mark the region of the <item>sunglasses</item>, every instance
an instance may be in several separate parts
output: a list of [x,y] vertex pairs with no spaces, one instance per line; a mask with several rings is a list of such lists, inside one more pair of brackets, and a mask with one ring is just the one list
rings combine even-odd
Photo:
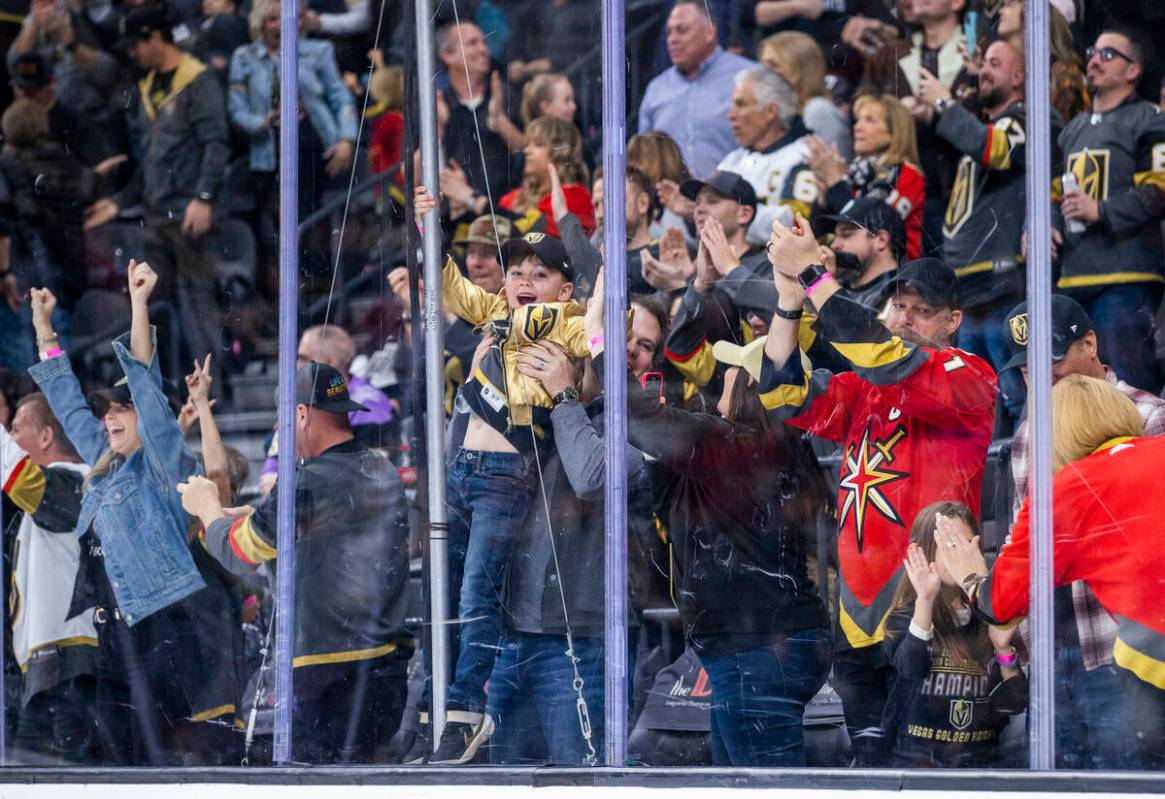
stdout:
[[1099,55],[1104,62],[1110,62],[1118,57],[1130,63],[1135,63],[1134,59],[1127,55],[1111,47],[1104,47],[1100,48],[1094,47],[1089,47],[1086,51],[1086,63],[1091,61],[1095,57]]

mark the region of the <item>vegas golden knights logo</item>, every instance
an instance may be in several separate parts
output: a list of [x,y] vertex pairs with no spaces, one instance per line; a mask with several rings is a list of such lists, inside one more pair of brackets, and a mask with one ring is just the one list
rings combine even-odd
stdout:
[[526,340],[535,341],[545,337],[554,329],[558,318],[559,310],[548,305],[530,305],[526,307],[527,314],[523,330]]
[[1009,320],[1010,333],[1015,344],[1019,346],[1026,347],[1028,340],[1028,318],[1026,313],[1017,315]]
[[963,699],[951,700],[949,720],[954,729],[963,730],[970,726],[972,721],[974,704],[971,700]]
[[944,220],[944,235],[949,238],[954,237],[972,213],[974,200],[973,189],[977,171],[975,162],[971,158],[964,156],[959,163],[955,180],[951,192]]
[[1092,199],[1098,201],[1106,200],[1109,186],[1109,165],[1110,153],[1108,149],[1098,150],[1086,149],[1069,155],[1067,161],[1068,170],[1074,175],[1082,192]]

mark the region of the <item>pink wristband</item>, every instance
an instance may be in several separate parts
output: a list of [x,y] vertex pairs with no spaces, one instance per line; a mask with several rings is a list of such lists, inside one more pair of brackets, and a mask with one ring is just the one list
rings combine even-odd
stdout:
[[59,356],[64,353],[59,344],[41,353],[41,358],[47,360]]
[[1005,667],[1011,667],[1015,665],[1018,659],[1018,652],[1014,650],[1008,655],[1000,655],[996,652],[996,659],[1000,666]]
[[806,292],[807,294],[811,294],[821,285],[826,282],[834,279],[831,273],[826,272],[815,281],[807,287]]
[[589,342],[589,347],[592,349],[597,346],[605,343],[605,335],[598,335],[591,338]]

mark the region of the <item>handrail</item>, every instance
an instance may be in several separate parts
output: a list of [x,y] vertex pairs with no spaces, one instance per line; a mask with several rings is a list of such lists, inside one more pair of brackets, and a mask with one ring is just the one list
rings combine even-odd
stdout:
[[298,228],[298,233],[300,237],[310,228],[333,212],[339,209],[348,201],[349,197],[354,198],[365,193],[372,187],[384,184],[395,178],[403,166],[399,163],[384,171],[368,177],[353,187],[350,192],[339,196],[327,202],[310,215],[300,221]]

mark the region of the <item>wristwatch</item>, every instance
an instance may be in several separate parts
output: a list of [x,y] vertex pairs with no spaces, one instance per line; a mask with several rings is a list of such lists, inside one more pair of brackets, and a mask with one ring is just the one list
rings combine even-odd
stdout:
[[563,403],[570,402],[578,402],[580,399],[580,394],[577,388],[572,386],[568,386],[553,396],[552,401],[555,407]]
[[945,97],[938,100],[933,104],[936,111],[940,114],[944,113],[950,106],[954,104],[954,99],[951,97]]
[[828,274],[828,270],[822,264],[814,264],[807,267],[799,273],[797,279],[799,283],[806,291],[823,277]]

